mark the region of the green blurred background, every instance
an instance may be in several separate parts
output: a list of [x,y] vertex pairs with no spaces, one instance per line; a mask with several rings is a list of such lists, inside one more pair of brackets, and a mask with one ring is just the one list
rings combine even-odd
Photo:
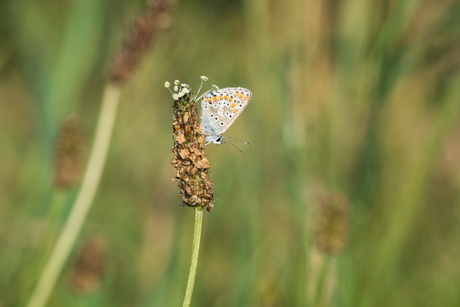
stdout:
[[[177,79],[198,89],[201,74],[210,78],[204,88],[241,86],[251,90],[254,98],[226,135],[252,142],[252,146],[241,145],[243,156],[229,145],[206,147],[216,194],[215,209],[205,214],[201,251],[192,306],[460,306],[460,0],[397,1],[369,0],[273,0],[219,1],[194,0],[177,2],[171,15],[164,20],[171,25],[159,35],[134,76],[123,88],[119,112],[101,185],[79,239],[48,302],[48,306],[179,306],[183,299],[191,253],[193,210],[181,205],[170,161],[172,141],[172,96],[162,85]],[[23,306],[28,299],[78,191],[78,186],[62,196],[62,206],[53,209],[51,204],[59,192],[53,188],[53,146],[62,120],[73,113],[83,124],[87,140],[85,158],[89,154],[110,60],[127,34],[127,30],[144,8],[144,1],[108,0],[5,0],[0,2],[0,306]],[[322,253],[315,245],[316,212],[322,198],[333,193],[340,193],[351,207],[348,240],[342,252],[335,254]],[[82,293],[72,288],[71,278],[79,247],[96,236],[105,248],[93,291]]]

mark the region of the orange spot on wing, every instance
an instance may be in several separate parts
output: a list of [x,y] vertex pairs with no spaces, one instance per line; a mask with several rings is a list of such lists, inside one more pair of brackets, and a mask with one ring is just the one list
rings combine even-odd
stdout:
[[233,113],[236,113],[237,109],[235,109],[237,108],[233,109]]
[[222,100],[223,99],[223,95],[219,95],[220,100]]
[[242,93],[240,93],[239,96],[241,98],[245,95]]
[[232,103],[231,106],[233,109],[236,105],[236,103]]
[[226,100],[227,99],[230,97],[227,95],[224,96]]
[[216,101],[219,99],[217,97],[213,97],[213,100]]
[[249,98],[249,96],[245,96],[244,99],[246,102]]

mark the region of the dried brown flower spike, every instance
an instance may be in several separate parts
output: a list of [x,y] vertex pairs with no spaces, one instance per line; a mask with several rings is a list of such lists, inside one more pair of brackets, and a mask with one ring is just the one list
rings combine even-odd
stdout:
[[150,45],[154,42],[161,30],[168,28],[171,23],[170,11],[175,0],[153,0],[148,2],[143,15],[138,18],[132,28],[130,34],[127,38],[123,47],[113,60],[109,69],[109,79],[118,84],[125,82],[132,77],[133,74],[143,56],[148,50]]
[[[210,165],[206,157],[205,152],[203,147],[205,138],[201,133],[200,125],[196,102],[190,86],[186,84],[181,84],[177,79],[175,82],[173,96],[174,100],[173,107],[173,126],[174,145],[172,149],[174,156],[171,162],[177,174],[172,180],[177,180],[180,190],[179,194],[184,204],[191,207],[199,207],[206,208],[209,212],[213,207],[212,201],[213,199],[213,182],[210,180],[208,172]],[[165,87],[169,88],[170,84],[166,82]],[[204,76],[201,80],[205,80]]]
[[106,242],[101,237],[92,237],[84,242],[80,248],[70,274],[69,285],[74,292],[78,294],[86,294],[97,290],[100,284],[104,274],[106,266],[107,250]]
[[55,151],[54,172],[54,183],[55,187],[63,189],[68,188],[75,184],[79,180],[82,170],[83,164],[83,155],[85,139],[82,126],[79,120],[75,117],[71,116],[62,123],[56,143]]
[[318,213],[318,217],[315,234],[315,244],[318,249],[325,254],[331,255],[340,252],[346,245],[349,231],[350,207],[348,200],[342,193],[330,193],[322,198],[319,204]]

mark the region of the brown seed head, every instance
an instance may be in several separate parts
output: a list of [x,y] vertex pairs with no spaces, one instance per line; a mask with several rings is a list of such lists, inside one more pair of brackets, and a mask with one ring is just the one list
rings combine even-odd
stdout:
[[315,244],[317,248],[325,254],[330,254],[328,255],[336,254],[342,250],[346,245],[349,231],[350,207],[348,200],[342,193],[330,193],[322,198],[319,203],[318,214],[315,235]]
[[98,289],[104,274],[106,266],[107,247],[105,241],[98,237],[93,237],[83,243],[79,250],[75,261],[72,267],[69,280],[69,285],[74,292],[80,294],[86,294],[94,291]]
[[162,30],[170,26],[170,12],[175,0],[156,0],[148,3],[143,15],[135,22],[123,47],[116,55],[111,64],[109,71],[109,76],[110,80],[119,84],[127,81],[132,76],[142,57],[146,52],[151,44]]
[[54,179],[53,179],[55,187],[63,189],[68,188],[75,184],[79,179],[82,171],[83,163],[83,155],[85,139],[82,126],[79,120],[72,116],[62,122],[55,146],[54,160]]
[[180,189],[179,194],[184,204],[191,207],[199,207],[206,208],[209,212],[213,207],[212,201],[213,199],[213,183],[209,177],[209,171],[210,165],[206,157],[203,146],[204,142],[204,138],[201,132],[199,118],[196,103],[191,89],[189,85],[176,83],[173,96],[174,100],[173,107],[173,132],[174,144],[172,150],[174,157],[171,162],[178,174],[172,179],[177,181]]

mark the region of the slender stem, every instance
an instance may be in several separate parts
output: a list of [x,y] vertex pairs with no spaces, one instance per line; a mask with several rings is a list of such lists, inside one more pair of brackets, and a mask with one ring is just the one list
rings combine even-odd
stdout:
[[183,307],[190,306],[194,285],[198,260],[200,243],[202,226],[203,216],[203,208],[197,207],[195,210],[195,221],[194,230],[192,251],[192,255],[189,274],[185,296],[183,304]]
[[27,305],[29,307],[41,307],[45,305],[54,286],[76,240],[89,210],[100,181],[102,172],[106,159],[118,107],[120,90],[117,86],[108,84],[105,90],[96,130],[95,137],[91,153],[81,188],[66,223],[40,276],[37,284],[31,296]]
[[328,275],[331,264],[331,256],[326,256],[322,264],[322,266],[319,277],[318,278],[317,286],[315,295],[314,304],[313,306],[320,306],[322,302],[324,299],[324,295],[326,284],[327,275]]
[[[62,216],[63,212],[62,212],[69,195],[68,189],[64,190],[54,189],[52,198],[48,212],[44,233],[43,237],[48,239],[49,238],[53,238],[53,241],[57,233],[60,224],[62,224]],[[46,253],[48,253],[52,246],[50,241],[47,245]]]
[[45,227],[43,231],[43,238],[46,238],[46,240],[42,246],[42,250],[40,258],[38,262],[39,267],[46,263],[50,252],[53,248],[54,242],[59,233],[59,229],[63,222],[63,209],[68,198],[69,194],[69,190],[60,190],[55,188],[54,190],[49,209],[48,210]]

